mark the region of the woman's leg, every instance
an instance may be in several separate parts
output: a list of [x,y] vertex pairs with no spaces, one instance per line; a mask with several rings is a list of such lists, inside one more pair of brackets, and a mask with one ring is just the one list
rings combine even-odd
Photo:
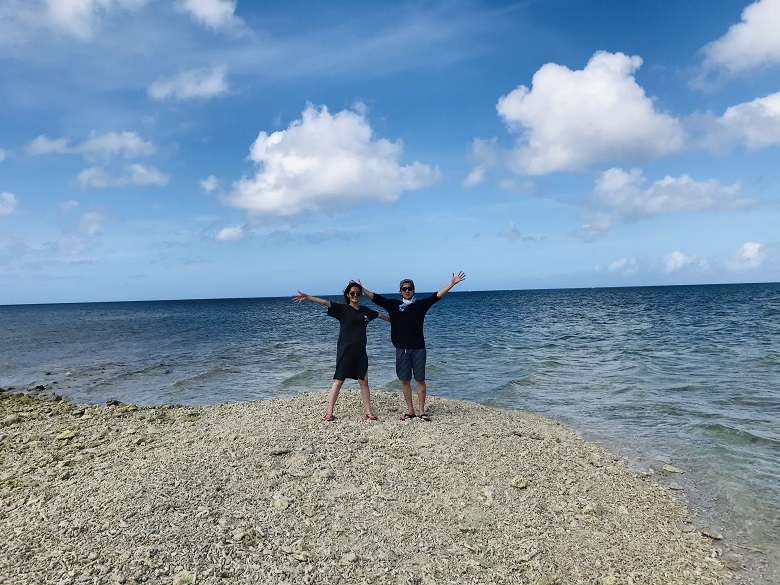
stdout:
[[374,416],[372,412],[370,401],[370,393],[368,381],[368,374],[364,378],[358,380],[360,387],[362,400],[366,417],[373,420]]
[[340,391],[344,383],[344,380],[338,380],[334,379],[329,395],[328,399],[328,403],[326,412],[325,419],[328,420],[333,418],[334,407]]

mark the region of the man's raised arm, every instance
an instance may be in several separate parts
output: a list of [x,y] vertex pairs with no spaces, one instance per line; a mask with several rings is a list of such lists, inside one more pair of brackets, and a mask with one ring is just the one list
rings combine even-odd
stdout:
[[451,281],[446,285],[437,291],[436,295],[440,298],[445,294],[451,290],[453,286],[465,280],[466,276],[464,272],[460,271],[457,275],[453,272]]

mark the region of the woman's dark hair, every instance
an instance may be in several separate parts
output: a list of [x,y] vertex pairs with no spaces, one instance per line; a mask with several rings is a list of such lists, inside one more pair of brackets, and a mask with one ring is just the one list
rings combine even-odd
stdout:
[[352,288],[358,288],[362,294],[363,291],[362,286],[360,283],[354,281],[350,281],[346,288],[344,290],[343,294],[346,304],[349,304],[349,293]]

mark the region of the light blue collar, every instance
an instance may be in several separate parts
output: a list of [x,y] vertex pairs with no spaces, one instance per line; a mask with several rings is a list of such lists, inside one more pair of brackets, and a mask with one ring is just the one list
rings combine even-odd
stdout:
[[416,302],[416,297],[414,296],[409,300],[402,298],[402,303],[399,307],[399,311],[403,311],[406,307]]

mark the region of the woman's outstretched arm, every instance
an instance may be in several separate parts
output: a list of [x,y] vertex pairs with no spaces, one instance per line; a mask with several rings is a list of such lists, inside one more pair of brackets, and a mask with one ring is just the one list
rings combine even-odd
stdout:
[[299,290],[297,295],[293,296],[292,300],[298,304],[300,304],[305,300],[331,308],[331,301],[317,297],[309,295],[304,293]]

